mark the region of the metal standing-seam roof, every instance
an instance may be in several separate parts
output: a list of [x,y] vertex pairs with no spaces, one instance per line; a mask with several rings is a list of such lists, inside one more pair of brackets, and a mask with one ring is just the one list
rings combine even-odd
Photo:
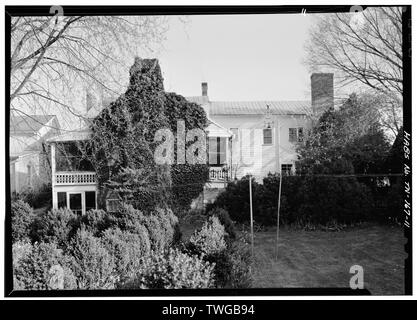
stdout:
[[209,103],[210,107],[210,115],[256,115],[265,114],[265,111],[268,105],[272,114],[279,115],[303,115],[310,114],[312,110],[310,101],[212,101]]
[[32,135],[37,132],[51,120],[56,116],[54,115],[30,115],[26,116],[10,116],[10,135]]

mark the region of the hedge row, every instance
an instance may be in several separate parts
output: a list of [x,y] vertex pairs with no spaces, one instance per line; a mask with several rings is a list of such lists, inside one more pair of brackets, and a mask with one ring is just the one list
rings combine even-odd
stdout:
[[[396,185],[386,188],[377,188],[373,190],[353,177],[309,176],[284,176],[282,182],[281,204],[280,211],[280,223],[289,225],[296,224],[303,226],[310,224],[317,225],[325,225],[331,223],[349,224],[363,221],[392,219],[399,220],[401,213],[401,208],[393,203],[392,199],[401,199]],[[263,184],[252,181],[253,207],[254,218],[257,223],[264,225],[276,225],[279,184],[280,175],[270,174],[263,179]],[[225,208],[232,219],[238,222],[249,222],[250,203],[249,198],[249,178],[245,177],[238,181],[229,183],[226,189],[217,198],[214,203],[207,205],[207,211],[216,208]],[[384,195],[378,198],[383,201],[382,205],[376,201],[377,193]]]
[[123,206],[117,214],[111,215],[101,210],[91,210],[81,217],[66,209],[51,210],[35,217],[30,207],[21,200],[12,204],[12,222],[13,238],[15,287],[21,289],[53,289],[50,283],[52,269],[68,280],[60,283],[59,289],[75,288],[84,289],[98,289],[113,288],[133,276],[144,258],[150,255],[151,251],[163,251],[173,245],[179,238],[177,225],[178,220],[171,210],[156,209],[152,214],[145,214],[128,205]]

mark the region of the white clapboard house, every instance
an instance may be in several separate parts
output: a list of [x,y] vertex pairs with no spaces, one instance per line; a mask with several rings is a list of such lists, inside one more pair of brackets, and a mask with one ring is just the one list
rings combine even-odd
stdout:
[[[208,154],[210,169],[210,180],[205,189],[220,189],[225,187],[228,181],[239,178],[250,173],[259,181],[270,172],[281,172],[286,175],[294,172],[297,156],[295,148],[297,142],[302,141],[304,134],[311,125],[313,116],[334,105],[333,73],[313,73],[311,77],[311,101],[210,101],[208,94],[208,83],[202,83],[202,96],[188,97],[187,100],[200,104],[206,112],[210,123],[207,129],[208,149]],[[53,208],[68,207],[76,212],[83,213],[97,205],[97,190],[95,173],[87,163],[78,163],[69,167],[56,162],[57,154],[56,144],[89,139],[90,132],[87,128],[79,131],[67,133],[50,139],[53,195]]]

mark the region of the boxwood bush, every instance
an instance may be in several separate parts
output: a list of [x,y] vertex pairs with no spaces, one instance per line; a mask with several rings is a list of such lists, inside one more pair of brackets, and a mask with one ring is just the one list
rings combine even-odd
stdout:
[[179,250],[170,248],[167,252],[161,251],[152,252],[149,256],[145,258],[135,278],[122,285],[121,288],[128,289],[159,289],[202,288],[208,288],[212,287],[213,281],[213,272],[214,266],[196,255],[190,255]]
[[[305,225],[309,224],[324,225],[333,222],[348,224],[372,219],[373,197],[368,187],[353,177],[295,176],[284,176],[282,183],[280,218],[280,224],[292,224]],[[279,183],[279,174],[270,174],[263,179],[263,184],[252,181],[253,193],[253,205],[254,221],[262,225],[276,225]],[[244,223],[249,221],[249,179],[245,177],[238,181],[229,183],[227,187],[207,209],[220,208],[226,209],[233,220]]]
[[77,279],[78,289],[113,289],[117,281],[115,259],[108,251],[102,239],[94,236],[92,232],[91,232],[83,228],[79,229],[74,237],[71,241],[67,251],[72,258],[72,269]]
[[107,229],[103,234],[102,240],[104,245],[110,254],[115,260],[115,265],[116,273],[118,276],[118,282],[122,283],[133,277],[141,265],[141,260],[149,255],[151,247],[149,237],[147,230],[144,227],[142,233],[132,233],[127,231],[123,231],[119,229]]
[[75,233],[79,226],[79,217],[70,210],[62,208],[63,209],[54,209],[44,212],[36,217],[32,226],[31,237],[33,242],[43,242],[56,243],[60,247],[65,248],[68,244],[70,240]]
[[12,238],[13,242],[28,239],[30,234],[31,226],[35,217],[33,210],[27,203],[21,200],[11,202],[11,209],[12,231]]
[[18,242],[13,245],[13,286],[15,290],[39,290],[62,289],[77,289],[76,279],[71,269],[71,258],[64,254],[64,252],[52,243],[37,243],[33,244]]
[[210,216],[207,222],[205,222],[200,230],[195,232],[190,238],[189,243],[189,248],[191,252],[195,252],[203,256],[215,254],[221,252],[226,249],[225,230],[223,226],[220,222],[217,216]]

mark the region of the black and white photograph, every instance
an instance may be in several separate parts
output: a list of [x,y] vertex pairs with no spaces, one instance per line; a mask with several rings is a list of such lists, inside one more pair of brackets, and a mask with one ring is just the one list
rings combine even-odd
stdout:
[[[411,6],[385,5],[216,7],[168,6],[5,6],[5,177],[5,295],[22,297],[45,296],[87,296],[264,295],[343,295],[402,296],[411,294]],[[253,305],[241,305],[228,310],[243,315],[254,315]],[[180,311],[168,304],[161,314],[181,315]],[[206,312],[228,312],[214,306]]]

